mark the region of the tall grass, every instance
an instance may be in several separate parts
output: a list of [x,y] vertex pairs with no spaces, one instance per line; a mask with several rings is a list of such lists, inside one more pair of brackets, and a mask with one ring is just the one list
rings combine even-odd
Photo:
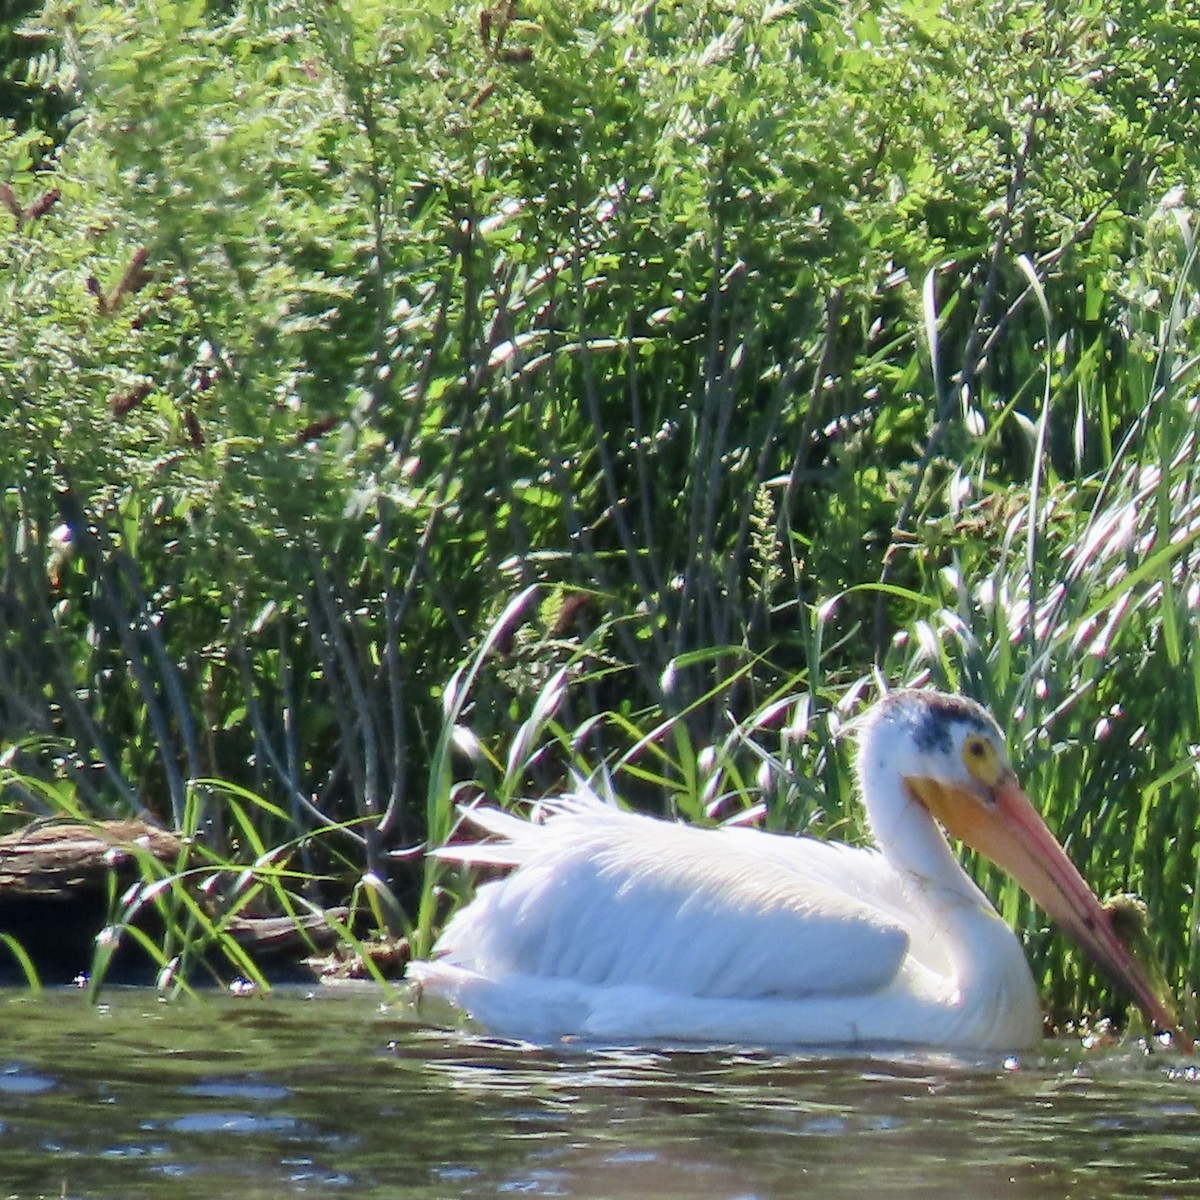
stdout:
[[[1071,405],[1086,423],[1074,440],[1098,441],[1104,433],[1092,419],[1104,406],[1084,368],[1094,348],[1084,345],[1077,356],[1063,355],[1048,305],[1041,304],[1047,330],[1042,405],[1031,444],[1029,484],[1016,495],[968,497],[953,515],[959,526],[948,562],[928,580],[941,605],[891,657],[896,672],[968,691],[988,703],[1007,729],[1026,779],[1072,856],[1101,892],[1131,889],[1149,897],[1156,939],[1193,1016],[1198,987],[1195,877],[1200,860],[1196,770],[1200,728],[1200,654],[1195,577],[1200,533],[1195,460],[1198,414],[1195,357],[1178,355],[1190,343],[1196,291],[1196,245],[1188,213],[1175,211],[1151,235],[1162,242],[1146,252],[1174,252],[1170,299],[1158,310],[1128,312],[1149,336],[1156,353],[1144,373],[1134,364],[1118,383],[1143,397],[1121,439],[1099,448],[1103,471],[1065,473],[1051,461],[1046,434],[1055,406]],[[1032,930],[1034,956],[1059,1010],[1080,1011],[1091,992],[1085,967],[1065,959],[1062,941],[1048,941],[1013,885],[1004,883],[996,892],[1005,915]]]
[[[913,510],[932,513],[939,532],[908,548],[922,585],[909,592],[886,580],[853,588],[798,610],[805,661],[771,693],[751,701],[742,672],[722,678],[695,706],[717,705],[721,714],[711,741],[694,742],[685,712],[591,713],[575,730],[555,720],[565,700],[563,672],[555,675],[521,727],[517,753],[479,755],[496,769],[475,775],[470,786],[501,802],[542,793],[549,765],[555,787],[571,772],[600,774],[626,796],[695,821],[747,819],[778,829],[858,840],[865,834],[850,775],[851,746],[841,729],[882,686],[930,684],[971,694],[989,706],[1005,730],[1021,777],[1075,862],[1101,895],[1133,890],[1148,899],[1154,942],[1193,1021],[1200,984],[1200,798],[1200,641],[1198,634],[1200,534],[1197,445],[1200,428],[1196,356],[1185,356],[1197,307],[1196,246],[1188,214],[1179,212],[1160,236],[1174,249],[1173,295],[1162,311],[1128,311],[1156,350],[1148,367],[1102,383],[1140,390],[1144,399],[1118,441],[1095,445],[1108,431],[1093,417],[1104,408],[1087,367],[1096,347],[1064,355],[1035,267],[1025,264],[1030,296],[1046,324],[1043,358],[1028,390],[1041,392],[1040,412],[1022,434],[1028,448],[1028,478],[1002,489],[990,485],[987,461],[1016,417],[1011,407],[954,462],[940,458],[940,476]],[[1052,1014],[1062,1021],[1118,1003],[1014,883],[982,862],[971,862],[1007,919],[1022,931]],[[868,673],[846,672],[842,636],[863,637],[866,618],[855,598],[873,593],[906,600],[924,614],[896,634]],[[1066,472],[1052,460],[1050,430],[1055,411],[1070,403],[1085,425],[1072,431],[1076,453]],[[1083,472],[1081,439],[1104,468]],[[937,361],[937,315],[931,311],[927,341]],[[442,789],[440,828],[445,828],[453,792]]]

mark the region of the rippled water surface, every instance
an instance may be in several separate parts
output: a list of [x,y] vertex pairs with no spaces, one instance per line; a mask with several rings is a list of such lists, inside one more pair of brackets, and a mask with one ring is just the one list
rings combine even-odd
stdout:
[[941,1057],[830,1059],[776,1054],[536,1051],[415,1027],[403,1003],[382,1004],[376,991],[161,1002],[143,992],[113,992],[98,1010],[77,993],[0,996],[0,1197],[289,1197],[294,1196],[415,1197],[502,1196],[718,1198],[821,1197],[1041,1197],[1200,1197],[1200,1072],[1179,1058],[1127,1048],[1088,1054],[1060,1045],[1021,1062],[968,1062]]

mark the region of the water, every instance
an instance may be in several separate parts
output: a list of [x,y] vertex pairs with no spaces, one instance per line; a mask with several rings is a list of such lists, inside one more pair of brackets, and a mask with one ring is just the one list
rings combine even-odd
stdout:
[[143,991],[113,992],[98,1010],[78,994],[0,994],[0,1197],[212,1199],[216,1197],[557,1197],[767,1200],[777,1197],[931,1198],[1200,1197],[1200,1070],[1175,1057],[1127,1048],[1085,1054],[1076,1047],[1054,1046],[1029,1060],[969,1062],[942,1056],[836,1059],[771,1054],[537,1051],[415,1026],[403,1003],[381,1004],[379,992],[357,991],[160,1003]]

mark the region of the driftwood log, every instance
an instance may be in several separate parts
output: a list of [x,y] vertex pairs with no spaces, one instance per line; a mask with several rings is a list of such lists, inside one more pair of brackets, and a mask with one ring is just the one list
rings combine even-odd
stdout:
[[[129,886],[146,877],[147,855],[171,869],[182,860],[183,843],[177,834],[137,821],[76,822],[47,820],[0,837],[0,931],[21,944],[43,983],[68,982],[88,973],[93,961],[97,936],[112,919],[113,897],[120,897]],[[333,947],[339,935],[321,916],[263,917],[240,915],[224,922],[225,928],[266,974],[295,975],[307,955]],[[147,982],[158,968],[134,938],[124,937],[106,977],[112,982]],[[16,955],[0,941],[0,983],[24,981],[24,973]],[[135,922],[153,938],[161,932],[155,906],[144,904]],[[331,910],[330,916],[344,917],[346,910]]]

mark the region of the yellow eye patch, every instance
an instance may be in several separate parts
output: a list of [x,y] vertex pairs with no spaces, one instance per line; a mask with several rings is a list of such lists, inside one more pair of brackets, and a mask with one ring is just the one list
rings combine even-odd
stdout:
[[971,734],[964,740],[962,755],[964,764],[972,777],[987,787],[996,787],[1006,774],[1006,767],[1003,759],[992,740],[981,734]]

